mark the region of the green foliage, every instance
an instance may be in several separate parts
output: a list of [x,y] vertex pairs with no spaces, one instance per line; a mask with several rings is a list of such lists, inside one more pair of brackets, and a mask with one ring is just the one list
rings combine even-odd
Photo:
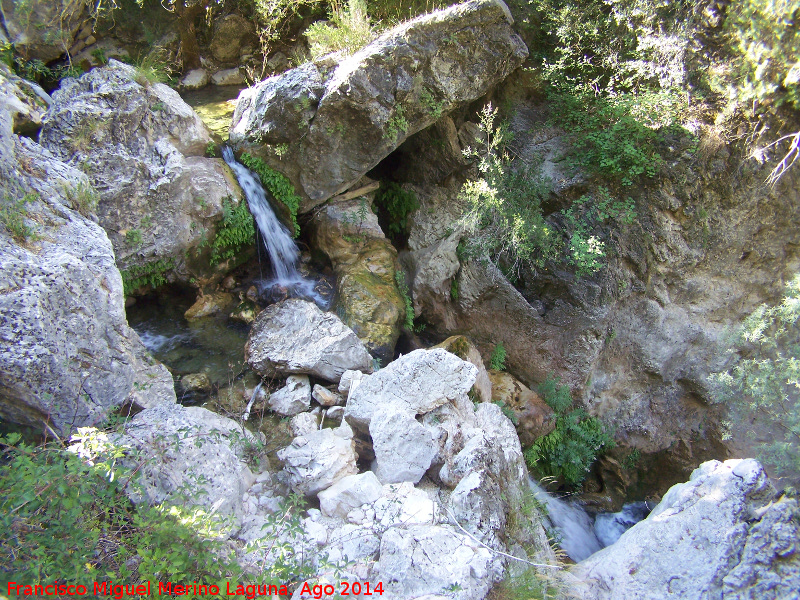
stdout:
[[135,64],[135,81],[144,87],[148,87],[153,84],[158,83],[172,83],[172,67],[166,57],[166,52],[161,48],[155,48],[143,55]]
[[127,231],[125,237],[126,243],[130,246],[135,248],[140,246],[143,242],[142,232],[138,229],[132,229]]
[[505,370],[505,361],[507,356],[507,352],[502,342],[500,342],[494,348],[490,358],[490,369],[500,371]]
[[549,377],[538,388],[545,401],[556,413],[556,427],[551,433],[540,438],[524,452],[528,466],[542,475],[562,479],[568,485],[575,487],[580,485],[600,452],[605,448],[611,448],[614,444],[612,434],[601,421],[588,415],[583,409],[568,410],[572,403],[568,387],[559,385],[559,380]]
[[798,8],[795,0],[742,0],[728,5],[724,28],[729,36],[732,49],[739,59],[731,64],[735,74],[733,79],[737,85],[728,92],[739,102],[749,105],[754,101],[763,102],[773,97],[778,104],[787,103],[800,111],[800,33]]
[[73,209],[77,210],[83,216],[87,217],[96,211],[99,201],[99,194],[90,183],[80,183],[72,187],[65,187],[65,194]]
[[252,245],[255,240],[255,226],[253,217],[249,211],[246,201],[242,200],[237,205],[232,198],[228,197],[222,200],[223,220],[211,245],[210,264],[215,265],[224,260],[232,258],[245,246]]
[[556,413],[560,414],[566,412],[572,404],[572,399],[568,385],[560,385],[560,379],[549,375],[538,387],[538,391],[542,398]]
[[502,412],[515,426],[519,424],[519,420],[515,412],[501,400],[496,400],[491,403],[493,403],[500,407]]
[[423,106],[436,121],[442,116],[445,102],[444,100],[437,101],[431,91],[427,88],[423,88],[420,94],[420,99]]
[[362,245],[366,242],[367,238],[366,234],[362,232],[363,225],[366,220],[369,210],[366,200],[362,198],[359,203],[357,210],[349,213],[344,213],[341,220],[344,225],[355,228],[355,235],[343,234],[342,238],[351,243],[355,243]]
[[374,35],[367,12],[366,0],[347,0],[347,7],[341,7],[337,3],[333,5],[330,16],[330,23],[319,21],[313,24],[306,30],[305,34],[308,40],[312,57],[317,58],[332,52],[342,51],[346,54],[352,54],[370,42]]
[[39,198],[35,193],[29,193],[19,200],[15,200],[6,195],[0,207],[0,223],[5,226],[12,238],[19,243],[24,243],[35,238],[34,229],[25,223],[28,216],[26,205],[31,202],[36,202]]
[[129,295],[138,288],[148,285],[155,289],[166,282],[165,274],[169,271],[175,268],[175,263],[173,258],[161,259],[141,265],[134,266],[128,269],[121,271],[125,295]]
[[108,59],[103,48],[98,47],[91,51],[91,54],[95,59],[99,65],[104,66],[108,63]]
[[734,420],[743,423],[755,422],[770,431],[769,441],[757,440],[756,445],[760,459],[773,467],[780,474],[797,474],[800,470],[800,341],[800,275],[796,275],[794,279],[787,284],[783,301],[775,306],[761,305],[746,319],[734,338],[734,345],[730,353],[741,353],[741,358],[734,367],[711,376],[717,398],[728,403]]
[[405,115],[405,110],[402,105],[398,104],[395,108],[395,112],[389,119],[386,125],[386,129],[383,135],[383,138],[390,141],[395,142],[400,135],[405,134],[408,129],[409,124]]
[[625,458],[621,463],[623,468],[627,470],[634,470],[638,466],[641,456],[640,450],[638,448],[632,450]]
[[275,199],[281,202],[288,208],[294,229],[293,237],[297,237],[300,232],[300,228],[297,219],[297,213],[299,209],[301,200],[297,195],[294,188],[289,179],[282,174],[268,166],[264,161],[245,152],[240,159],[243,164],[258,174],[265,189],[269,191]]
[[379,215],[384,217],[385,225],[389,233],[395,236],[405,236],[409,233],[408,216],[420,207],[415,192],[405,190],[398,184],[394,182],[383,182],[375,197],[375,205],[379,211]]
[[405,281],[404,273],[400,270],[395,270],[395,281],[399,292],[405,304],[405,317],[403,327],[410,332],[415,330],[414,325],[414,310],[412,301],[409,293],[409,289]]
[[508,137],[506,127],[494,127],[497,111],[489,103],[481,112],[480,127],[485,143],[482,154],[468,147],[464,154],[479,159],[480,179],[466,182],[458,195],[467,207],[460,223],[471,236],[467,239],[464,254],[468,257],[487,258],[513,276],[524,266],[539,267],[555,256],[560,246],[560,239],[542,215],[541,202],[550,191],[549,182],[526,164],[513,169],[505,147]]
[[26,60],[18,56],[13,56],[13,45],[10,52],[14,63],[10,65],[16,74],[25,79],[43,84],[56,86],[60,80],[69,77],[78,77],[83,73],[83,69],[77,65],[68,64],[50,67],[41,60],[37,59]]
[[459,282],[457,277],[454,277],[451,282],[450,291],[450,296],[452,301],[457,302],[459,297]]
[[205,156],[209,158],[220,158],[220,152],[218,147],[216,143],[211,140],[207,145],[205,151]]

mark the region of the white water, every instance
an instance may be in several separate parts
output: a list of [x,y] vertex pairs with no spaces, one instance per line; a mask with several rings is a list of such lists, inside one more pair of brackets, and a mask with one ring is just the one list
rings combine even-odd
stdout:
[[297,268],[299,256],[299,251],[288,229],[279,221],[270,205],[257,174],[235,160],[233,152],[229,147],[222,147],[223,158],[236,174],[237,179],[245,194],[251,214],[254,216],[275,273],[275,282],[285,287],[289,287],[304,281]]
[[614,543],[628,529],[648,515],[649,509],[644,502],[627,503],[619,513],[600,513],[594,519],[578,504],[557,498],[544,490],[531,478],[528,483],[536,499],[546,506],[550,523],[557,532],[560,546],[573,561],[578,562],[585,559],[605,547]]

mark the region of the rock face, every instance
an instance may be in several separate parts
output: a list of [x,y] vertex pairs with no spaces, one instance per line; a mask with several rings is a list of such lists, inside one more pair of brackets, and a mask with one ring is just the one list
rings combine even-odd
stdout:
[[394,350],[405,314],[405,303],[397,287],[395,273],[398,267],[397,252],[383,233],[371,208],[371,197],[364,196],[345,201],[329,203],[315,214],[310,224],[314,247],[330,260],[337,277],[337,296],[335,309],[342,319],[364,342],[369,351],[386,364],[394,358]]
[[516,428],[523,446],[529,446],[539,438],[551,432],[555,426],[554,410],[546,404],[542,398],[510,374],[505,372],[491,371],[489,375],[492,385],[492,400],[501,403],[515,414],[517,421]]
[[475,383],[471,391],[475,399],[481,402],[487,402],[493,400],[492,389],[492,382],[484,365],[480,352],[466,336],[452,336],[436,346],[442,348],[464,360],[474,365],[478,371]]
[[375,456],[375,473],[382,483],[398,483],[408,481],[416,485],[428,469],[437,452],[438,445],[431,430],[418,422],[412,413],[392,406],[388,406],[376,414],[371,420],[369,430],[372,439]]
[[34,83],[30,82],[15,75],[3,65],[0,78],[0,111],[7,112],[11,115],[12,119],[13,132],[22,135],[35,133],[41,127],[43,116],[53,100],[41,87]]
[[391,363],[385,368],[364,379],[349,395],[345,411],[345,419],[354,427],[366,431],[375,415],[393,406],[412,415],[427,413],[451,401],[466,395],[474,382],[478,371],[475,367],[443,349],[417,350]]
[[196,113],[170,88],[162,84],[151,84],[138,75],[133,67],[111,60],[108,67],[94,69],[77,80],[65,80],[54,96],[52,105],[45,118],[40,137],[42,144],[62,160],[85,171],[99,194],[98,217],[113,243],[118,266],[129,281],[143,283],[149,276],[176,277],[185,280],[208,271],[208,250],[204,255],[199,248],[213,241],[211,232],[222,217],[222,200],[229,197],[237,205],[242,195],[233,175],[221,159],[207,159],[203,155],[211,139],[209,132]]
[[72,45],[78,31],[89,16],[87,10],[89,3],[83,2],[55,2],[51,0],[29,0],[25,2],[10,0],[3,0],[1,5],[3,28],[8,35],[8,41],[13,44],[16,51],[20,53],[27,59],[39,59],[45,62],[51,61],[65,54]]
[[[229,515],[239,520],[242,516],[242,496],[254,481],[253,475],[244,461],[246,440],[255,443],[256,437],[236,422],[199,407],[185,407],[174,404],[155,407],[141,412],[128,423],[124,434],[115,439],[116,444],[131,448],[142,453],[145,459],[138,476],[127,492],[135,502],[187,504],[206,508],[222,515]],[[183,497],[188,489],[189,497]],[[133,457],[134,464],[139,459]]]
[[[101,227],[71,208],[75,191],[90,188],[86,175],[62,162],[30,139],[17,137],[12,131],[13,114],[0,102],[0,197],[4,210],[20,219],[14,231],[7,224],[0,226],[0,388],[0,417],[11,422],[30,425],[40,430],[44,420],[58,433],[66,436],[72,428],[102,422],[110,410],[129,401],[142,407],[176,400],[171,375],[150,357],[135,332],[127,326],[120,274],[115,265],[113,249]],[[7,91],[13,84],[0,72],[0,90]]]
[[326,58],[269,79],[240,94],[230,133],[232,143],[254,146],[289,143],[289,149],[282,162],[273,157],[274,167],[284,171],[307,199],[300,208],[305,211],[349,187],[412,134],[434,123],[442,114],[480,97],[520,65],[527,55],[525,44],[512,30],[509,9],[499,0],[473,0],[415,19],[390,30],[359,52],[336,65],[334,59]]
[[319,493],[320,505],[323,514],[327,516],[338,516],[345,519],[350,511],[365,504],[371,504],[383,495],[383,489],[375,475],[370,470],[362,474],[345,477],[326,490]]
[[775,491],[759,463],[749,460],[708,461],[694,471],[689,482],[673,486],[648,518],[626,531],[616,543],[581,562],[573,570],[574,574],[588,583],[584,597],[595,599],[621,599],[634,597],[644,599],[754,598],[775,600],[793,597],[800,585],[800,515],[796,500],[784,499],[775,502]]
[[270,306],[260,313],[253,325],[245,350],[245,358],[252,368],[263,376],[298,374],[308,374],[336,383],[346,370],[351,369],[371,372],[372,359],[357,336],[333,314],[321,311],[314,303],[296,299],[291,299]]

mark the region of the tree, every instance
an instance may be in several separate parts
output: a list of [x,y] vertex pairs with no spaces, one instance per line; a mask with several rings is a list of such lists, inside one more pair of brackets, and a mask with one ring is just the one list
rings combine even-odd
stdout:
[[[162,0],[161,4],[167,10],[175,14],[177,18],[178,30],[181,42],[182,65],[184,70],[201,68],[200,53],[195,24],[196,19],[205,12],[213,1],[217,2],[220,0]],[[136,0],[139,7],[143,6],[145,0]]]
[[727,402],[736,420],[741,423],[748,423],[755,420],[767,426],[772,431],[772,440],[756,444],[760,460],[772,466],[779,475],[797,475],[800,471],[800,348],[800,273],[787,285],[783,301],[775,306],[762,305],[751,314],[736,333],[735,344],[731,351],[741,353],[742,357],[733,368],[710,376],[718,398]]

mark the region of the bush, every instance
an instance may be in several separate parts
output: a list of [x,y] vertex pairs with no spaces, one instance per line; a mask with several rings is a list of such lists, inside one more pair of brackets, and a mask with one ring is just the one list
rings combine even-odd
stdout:
[[501,371],[505,370],[505,361],[507,354],[506,350],[502,342],[496,345],[491,355],[490,360],[490,369],[494,370]]
[[332,9],[330,17],[330,23],[318,22],[313,24],[306,30],[305,34],[308,40],[312,57],[316,58],[332,52],[342,51],[346,54],[352,54],[367,44],[373,39],[374,33],[370,23],[365,0],[348,0],[347,6],[343,8],[335,4]]
[[392,182],[383,182],[375,197],[374,204],[378,211],[382,226],[392,235],[396,237],[408,236],[409,231],[408,218],[411,213],[419,208],[419,202],[414,192],[404,190],[399,184]]
[[255,244],[255,226],[253,217],[248,208],[247,203],[244,199],[237,204],[228,196],[222,200],[223,220],[211,245],[210,264],[215,265],[223,261],[234,257],[243,247]]
[[301,231],[296,217],[302,200],[295,192],[294,186],[286,176],[268,166],[263,160],[247,153],[241,155],[241,162],[256,173],[259,177],[264,187],[274,198],[282,203],[287,207],[293,227],[293,237],[296,238]]
[[134,266],[121,272],[123,282],[124,294],[129,295],[134,291],[141,287],[149,285],[154,289],[166,283],[165,274],[175,268],[175,261],[170,257],[169,259],[159,259],[142,265]]
[[567,412],[572,402],[567,386],[560,386],[558,380],[548,377],[538,388],[545,401],[556,413],[556,426],[552,432],[540,438],[523,452],[529,468],[542,475],[562,480],[571,487],[578,487],[583,481],[601,451],[614,446],[612,434],[601,421],[588,415],[583,409],[577,409]]
[[28,216],[26,205],[39,199],[35,193],[30,193],[25,195],[22,199],[16,200],[6,196],[0,208],[0,221],[6,228],[13,239],[19,243],[24,243],[36,237],[33,228],[26,224],[26,220]]
[[800,342],[800,274],[787,285],[783,301],[775,306],[762,305],[750,315],[736,333],[730,353],[741,353],[741,358],[733,368],[712,375],[710,380],[713,384],[716,398],[728,403],[734,421],[745,423],[755,421],[771,430],[771,441],[756,443],[760,460],[773,467],[777,473],[797,475],[800,471]]

